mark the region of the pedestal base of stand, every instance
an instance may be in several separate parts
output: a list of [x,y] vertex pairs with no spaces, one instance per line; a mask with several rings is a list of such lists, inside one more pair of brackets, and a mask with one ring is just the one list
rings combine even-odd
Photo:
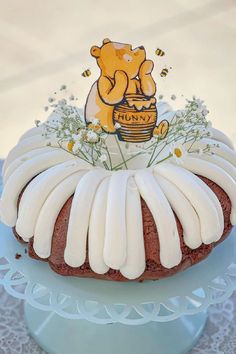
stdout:
[[91,323],[85,320],[71,320],[63,318],[54,313],[49,313],[36,309],[25,303],[25,316],[27,325],[31,335],[40,346],[49,354],[135,354],[185,354],[195,345],[202,333],[208,315],[204,312],[191,316],[184,316],[174,321],[162,323],[152,322],[144,325],[130,326],[119,324],[112,324],[102,325]]

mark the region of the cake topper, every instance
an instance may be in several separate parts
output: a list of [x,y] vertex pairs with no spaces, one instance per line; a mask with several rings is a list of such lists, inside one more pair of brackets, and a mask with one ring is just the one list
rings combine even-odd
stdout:
[[108,39],[104,39],[101,47],[95,46],[91,48],[91,55],[95,58],[100,69],[100,77],[93,85],[88,95],[85,110],[85,120],[89,125],[94,119],[98,119],[104,131],[117,134],[119,140],[129,142],[145,142],[150,140],[153,136],[154,130],[161,133],[163,137],[167,134],[168,128],[168,121],[160,122],[160,126],[156,128],[158,113],[157,113],[155,93],[156,93],[156,84],[152,76],[154,64],[151,60],[146,59],[146,52],[143,45],[133,49],[131,44],[125,44],[112,41]]
[[[98,166],[113,171],[124,169],[148,168],[168,160],[174,160],[181,165],[183,157],[187,154],[211,154],[213,145],[203,142],[211,136],[210,124],[207,120],[208,111],[203,101],[194,97],[190,100],[187,100],[182,110],[174,111],[163,101],[163,94],[158,96],[159,101],[156,105],[156,85],[152,76],[153,62],[147,59],[145,49],[141,46],[134,49],[128,44],[123,44],[105,39],[101,47],[95,46],[91,47],[91,55],[96,58],[100,71],[99,79],[93,84],[88,96],[84,113],[77,105],[78,98],[68,90],[66,85],[61,86],[59,92],[55,91],[48,99],[48,104],[43,108],[47,111],[52,108],[53,112],[42,126],[40,121],[36,120],[36,126],[40,128],[48,146],[59,148],[88,163],[93,166]],[[90,72],[88,68],[82,76],[86,78]],[[175,100],[177,95],[172,95],[170,99]],[[159,118],[157,113],[159,109]]]

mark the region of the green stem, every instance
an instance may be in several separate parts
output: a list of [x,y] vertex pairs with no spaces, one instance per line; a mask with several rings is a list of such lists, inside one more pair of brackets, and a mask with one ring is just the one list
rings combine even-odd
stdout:
[[92,165],[94,165],[86,158],[84,158],[73,153],[66,149],[61,145],[59,143],[59,147],[53,146],[51,147],[61,149],[70,154],[73,156],[76,156],[88,163]]
[[156,165],[162,162],[163,162],[173,156],[174,155],[170,153],[169,155],[156,163]]
[[[144,153],[145,152],[140,152],[135,155],[127,159],[126,158],[126,162],[130,161],[131,160]],[[124,162],[121,163],[113,167],[113,170],[115,170],[125,164],[124,163]]]
[[158,146],[158,143],[157,143],[153,150],[151,157],[147,165],[147,167],[150,167],[152,164],[154,160],[155,162],[156,157],[160,154],[167,145],[167,143],[165,143],[161,149],[160,149],[158,153],[155,157],[153,161],[153,158],[155,153]]
[[112,161],[109,150],[107,147],[106,143],[104,143],[104,147],[107,153],[110,165],[110,169],[113,170]]

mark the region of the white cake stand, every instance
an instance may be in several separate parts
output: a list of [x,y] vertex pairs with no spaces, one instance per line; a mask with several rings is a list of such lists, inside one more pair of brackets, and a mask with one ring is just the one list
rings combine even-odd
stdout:
[[[30,259],[25,252],[25,248],[15,240],[10,229],[0,223],[0,282],[5,288],[7,292],[17,298],[25,300],[25,317],[30,333],[39,345],[49,354],[155,354],[181,354],[186,353],[195,345],[203,330],[207,319],[206,311],[209,305],[221,302],[228,298],[236,287],[236,239],[236,230],[234,230],[228,240],[218,246],[205,261],[175,276],[159,281],[120,283],[60,276],[51,271],[47,263]],[[20,259],[16,259],[16,253],[23,255]]]

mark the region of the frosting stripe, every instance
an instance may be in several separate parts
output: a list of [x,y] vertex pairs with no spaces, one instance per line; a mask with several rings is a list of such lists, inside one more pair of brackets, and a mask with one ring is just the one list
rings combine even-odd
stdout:
[[[227,173],[236,181],[236,167],[234,166],[228,161],[217,155],[213,155],[203,154],[200,156],[193,154],[193,157],[199,158],[202,160],[204,160],[214,164],[221,168]],[[192,157],[192,154],[191,155]]]
[[131,171],[118,171],[113,173],[110,179],[108,194],[107,206],[106,221],[105,241],[104,250],[104,260],[108,267],[119,270],[125,263],[127,255],[127,244],[126,221],[126,193],[127,183],[128,179],[131,174]]
[[155,221],[158,232],[159,239],[160,245],[160,260],[162,265],[167,268],[171,268],[177,265],[181,262],[182,256],[178,231],[174,215],[169,203],[159,185],[153,175],[149,171],[145,170],[140,170],[135,175],[135,180],[139,189],[141,195],[147,204],[152,214]]
[[35,149],[47,146],[47,144],[52,141],[48,139],[46,139],[40,135],[36,135],[38,136],[33,136],[26,139],[25,139],[17,144],[9,153],[3,165],[2,173],[5,174],[6,169],[9,165],[9,164],[22,155],[26,153]]
[[210,130],[212,134],[212,137],[213,139],[221,142],[228,146],[230,149],[234,150],[234,147],[232,142],[230,138],[221,131],[219,131],[219,130],[212,127],[211,126]]
[[222,208],[220,203],[214,192],[213,192],[211,188],[198,177],[194,175],[192,177],[195,182],[204,190],[206,194],[211,200],[215,207],[217,214],[217,221],[218,229],[215,237],[215,241],[218,241],[222,235],[224,228],[224,217]]
[[88,238],[89,242],[88,246],[89,256],[89,261],[91,269],[98,274],[103,274],[107,272],[109,268],[104,261],[103,254],[105,239],[106,209],[107,211],[107,199],[109,182],[109,178],[105,178],[101,183],[97,189],[96,193],[92,207],[89,224],[89,229]]
[[[233,150],[223,143],[212,139],[202,139],[202,140],[195,142],[194,146],[197,148],[199,147],[201,148],[205,148],[207,144],[211,145],[211,152],[212,152],[217,155],[218,155],[228,161],[236,167],[236,154],[234,150]],[[215,144],[219,145],[219,147],[213,146],[213,144]]]
[[161,175],[170,181],[178,187],[190,202],[196,211],[198,215],[200,223],[201,229],[201,238],[203,243],[209,244],[215,241],[218,237],[219,229],[220,227],[218,219],[218,214],[214,204],[212,201],[202,188],[196,181],[192,173],[186,170],[181,167],[176,166],[170,163],[164,163],[156,166],[154,169],[157,173]]
[[57,165],[48,169],[37,176],[32,180],[25,190],[21,198],[18,210],[18,218],[16,224],[16,230],[19,235],[27,242],[34,234],[35,227],[39,213],[48,196],[58,184],[62,182],[66,178],[72,174],[80,170],[84,170],[88,168],[87,164],[82,161],[75,161],[74,159]]
[[17,203],[19,196],[21,192],[28,182],[38,174],[52,166],[56,165],[65,161],[71,159],[71,155],[61,150],[57,149],[56,151],[51,151],[45,154],[37,156],[30,160],[25,162],[15,170],[8,180],[3,190],[0,207],[0,214],[3,221],[9,226],[15,226],[17,218]]
[[201,160],[196,158],[188,157],[183,158],[183,165],[186,169],[190,170],[195,173],[206,177],[214,182],[220,186],[228,195],[231,201],[232,205],[231,215],[230,217],[232,225],[236,225],[236,183],[232,177],[218,166],[212,163]]
[[43,130],[43,126],[38,126],[40,127],[34,127],[28,130],[20,137],[19,142],[23,141],[25,139],[30,137],[34,137],[38,135],[42,136]]
[[48,258],[51,253],[51,246],[55,223],[59,213],[63,206],[72,194],[73,194],[77,184],[82,177],[84,173],[82,172],[77,172],[62,181],[49,195],[40,211],[39,217],[38,217],[35,229],[34,240],[33,246],[36,253],[39,257],[44,258]]
[[169,181],[161,176],[155,173],[155,176],[163,191],[171,206],[178,218],[183,228],[183,235],[185,244],[191,249],[195,249],[199,247],[202,243],[200,225],[199,219],[197,214],[194,208],[190,202],[181,191],[179,188]]
[[3,183],[5,184],[7,180],[14,172],[18,167],[28,160],[29,160],[39,155],[49,152],[53,150],[52,147],[45,147],[41,148],[35,149],[34,150],[27,152],[27,153],[20,156],[11,163],[9,165],[6,169],[5,173],[3,176]]
[[67,240],[64,257],[67,264],[72,267],[79,267],[85,262],[86,256],[87,234],[88,234],[89,222],[93,200],[97,189],[99,185],[104,178],[110,174],[102,169],[94,169],[86,174],[77,185],[72,203],[69,221],[67,236]]
[[137,186],[133,177],[130,177],[127,184],[126,207],[126,221],[127,243],[127,259],[124,265],[119,269],[122,275],[129,279],[135,279],[142,275],[145,270],[146,264],[145,257],[145,253],[143,231],[143,220],[142,215],[140,195]]

